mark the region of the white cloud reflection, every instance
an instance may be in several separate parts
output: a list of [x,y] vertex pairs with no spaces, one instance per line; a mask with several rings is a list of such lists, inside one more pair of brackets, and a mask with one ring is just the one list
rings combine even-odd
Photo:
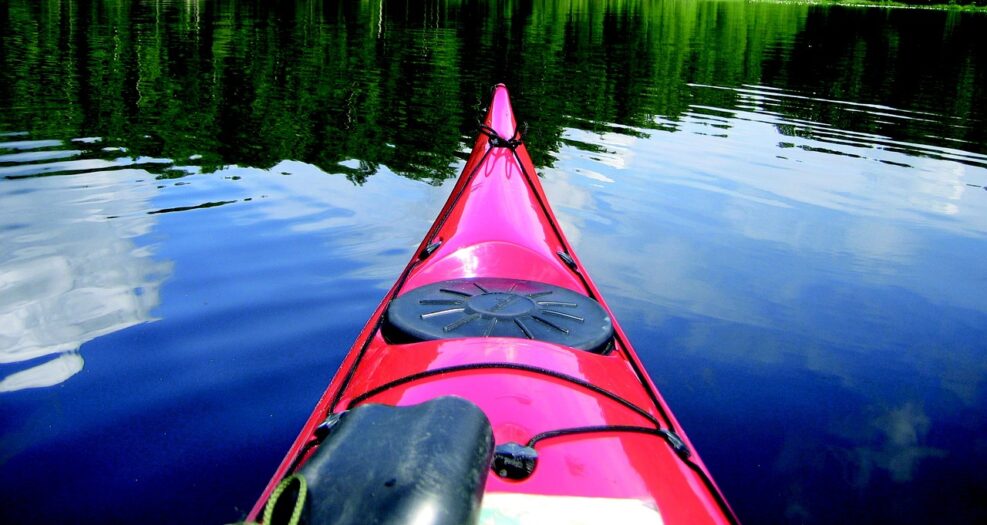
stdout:
[[868,486],[875,471],[880,470],[887,472],[893,482],[904,483],[912,481],[915,471],[922,460],[929,458],[940,458],[946,456],[946,451],[925,445],[926,438],[930,430],[930,419],[921,407],[913,403],[904,404],[881,412],[870,422],[870,428],[854,428],[847,438],[859,441],[861,433],[870,436],[869,443],[849,451],[850,464],[854,467],[849,473],[849,483],[853,486],[861,489]]
[[147,248],[134,245],[133,238],[150,232],[156,219],[145,212],[156,190],[153,185],[133,180],[154,177],[141,170],[120,170],[109,172],[91,172],[76,176],[43,177],[5,182],[0,199],[0,315],[0,392],[51,386],[63,382],[83,369],[83,358],[77,351],[86,341],[151,319],[150,311],[159,303],[158,289],[171,270],[171,263],[155,261]]
[[[834,275],[832,271],[853,273],[851,279],[877,286],[896,285],[939,303],[987,312],[987,302],[970,287],[955,286],[956,276],[976,266],[977,252],[961,251],[944,259],[931,255],[946,244],[970,244],[987,237],[987,170],[976,163],[987,163],[987,158],[954,150],[894,142],[886,137],[866,136],[807,121],[785,121],[778,113],[697,107],[675,123],[680,132],[637,130],[639,136],[566,129],[566,139],[604,147],[603,152],[564,147],[544,183],[568,234],[577,240],[592,234],[592,250],[580,250],[581,257],[607,275],[622,276],[607,284],[619,287],[631,298],[685,307],[696,314],[760,324],[764,308],[729,294],[737,289],[717,284],[728,276],[709,273],[726,270],[721,259],[736,259],[737,279],[750,278],[751,296],[781,304]],[[778,272],[765,272],[742,263],[777,264],[793,256],[814,267],[777,268]],[[614,226],[603,235],[594,223],[606,219]],[[792,135],[781,131],[794,126],[808,131]],[[617,257],[608,256],[628,246],[636,248]]]
[[23,389],[53,386],[63,382],[82,370],[85,362],[79,353],[73,351],[64,353],[53,359],[22,371],[13,373],[0,380],[0,393],[17,391]]

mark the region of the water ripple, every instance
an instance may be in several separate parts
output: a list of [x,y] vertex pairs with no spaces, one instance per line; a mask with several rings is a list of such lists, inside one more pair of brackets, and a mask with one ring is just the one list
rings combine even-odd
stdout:
[[[888,135],[840,128],[832,123],[791,117],[792,107],[780,107],[776,100],[762,95],[762,91],[805,103],[833,107],[841,111],[859,114],[874,124],[885,124],[879,117],[892,117],[904,120],[919,121],[955,127],[962,126],[951,122],[956,119],[927,112],[896,109],[887,106],[804,96],[763,87],[734,88],[701,84],[690,84],[692,88],[720,90],[735,93],[745,102],[729,108],[698,104],[691,105],[687,117],[695,123],[726,131],[735,126],[737,121],[765,123],[776,127],[781,134],[791,137],[790,143],[808,151],[825,151],[831,154],[862,157],[903,167],[911,167],[912,163],[883,159],[886,152],[901,153],[907,156],[916,156],[955,161],[977,167],[987,167],[987,155],[939,145],[900,140]],[[816,141],[837,147],[829,148],[796,143],[805,140]],[[710,135],[724,137],[727,133],[704,133]],[[809,111],[816,114],[824,113],[817,108]]]

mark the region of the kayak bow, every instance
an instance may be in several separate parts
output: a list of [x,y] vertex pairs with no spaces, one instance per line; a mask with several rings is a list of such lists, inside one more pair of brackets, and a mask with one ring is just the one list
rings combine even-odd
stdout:
[[[484,467],[477,491],[482,498],[481,520],[485,523],[522,522],[586,523],[601,520],[629,523],[736,523],[736,517],[652,381],[562,232],[546,198],[517,127],[506,87],[498,85],[469,159],[450,196],[414,256],[368,322],[248,518],[258,521],[271,495],[284,480],[314,463],[340,416],[373,406],[429,407],[428,401],[456,395],[480,415],[469,431],[481,448],[487,420],[497,449],[475,455]],[[445,417],[442,408],[414,418]],[[370,463],[383,454],[371,452],[361,460]],[[461,421],[474,416],[450,416],[447,421]]]

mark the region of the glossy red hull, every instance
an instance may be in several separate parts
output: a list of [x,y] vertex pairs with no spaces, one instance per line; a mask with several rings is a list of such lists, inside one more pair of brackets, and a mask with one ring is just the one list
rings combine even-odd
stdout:
[[[485,498],[494,493],[530,494],[637,500],[657,512],[664,523],[731,523],[737,521],[691,444],[650,379],[615,319],[613,349],[604,355],[544,342],[509,337],[446,339],[393,345],[384,339],[380,329],[382,316],[392,299],[416,287],[450,279],[492,277],[537,281],[573,290],[597,300],[613,320],[612,314],[560,230],[544,194],[524,144],[492,148],[489,134],[481,134],[451,196],[408,266],[368,322],[249,517],[256,520],[273,487],[292,469],[317,426],[329,415],[362,403],[409,405],[446,395],[458,395],[478,405],[490,420],[497,443],[513,442],[524,443],[541,432],[578,427],[629,426],[665,429],[681,439],[691,452],[687,456],[657,435],[628,432],[603,432],[573,435],[547,441],[539,447],[539,464],[529,479],[514,481],[491,475],[486,482]],[[501,138],[515,138],[516,123],[505,86],[495,86],[485,124]],[[452,371],[401,383],[407,375],[458,366]],[[390,382],[394,385],[374,395],[374,390]]]

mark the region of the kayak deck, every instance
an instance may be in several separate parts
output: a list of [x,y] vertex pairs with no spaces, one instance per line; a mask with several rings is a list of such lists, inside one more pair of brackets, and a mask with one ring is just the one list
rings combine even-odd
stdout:
[[[553,505],[542,498],[527,512],[522,495],[562,497],[560,508],[614,508],[629,508],[627,516],[648,509],[666,523],[729,523],[737,520],[650,379],[625,336],[559,228],[519,135],[505,86],[496,86],[484,129],[448,201],[413,258],[364,329],[250,516],[255,520],[275,485],[306,459],[315,430],[329,416],[366,403],[407,406],[450,395],[468,399],[487,415],[497,444],[514,443],[537,450],[537,467],[522,479],[490,475],[486,481],[483,519],[522,523]],[[451,315],[449,323],[418,335],[427,340],[397,341],[383,330],[389,305],[401,296],[437,283],[482,283],[476,279],[531,281],[581,294],[603,309],[607,345],[590,351],[539,339],[525,323],[542,322],[530,317],[516,321],[518,332],[515,337],[456,337],[456,329],[481,318],[461,311],[473,296],[491,292],[479,284],[474,294],[466,288],[449,288],[450,299],[422,299],[417,302],[434,310],[424,310],[420,317]],[[488,314],[496,318],[516,297],[496,300]],[[570,302],[556,300],[555,310],[564,316]],[[551,331],[569,331],[566,327],[548,322]],[[594,514],[587,509],[580,520]]]

